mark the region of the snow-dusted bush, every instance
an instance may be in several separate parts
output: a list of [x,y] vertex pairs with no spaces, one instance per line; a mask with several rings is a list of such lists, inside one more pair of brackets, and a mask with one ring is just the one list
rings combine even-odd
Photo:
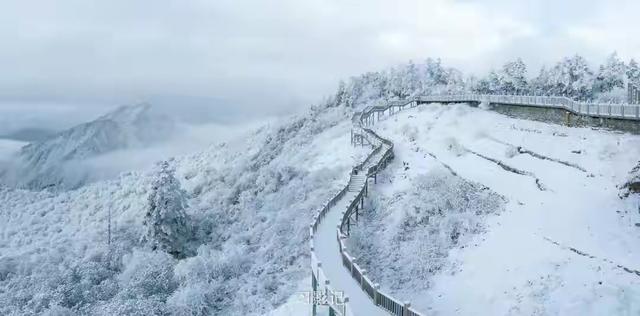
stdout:
[[187,207],[186,193],[181,187],[179,182],[174,175],[174,171],[167,160],[157,163],[153,176],[150,193],[148,199],[148,208],[145,214],[145,219],[143,223],[146,229],[144,238],[151,248],[153,250],[159,249],[167,252],[178,258],[186,256],[186,244],[190,233],[187,216],[184,209]]
[[627,197],[631,194],[640,194],[640,162],[629,172],[629,176],[621,188],[620,196]]
[[444,169],[437,169],[432,172],[420,175],[413,179],[410,190],[397,196],[379,196],[373,200],[364,216],[366,225],[357,225],[350,239],[350,248],[354,253],[359,263],[365,266],[373,278],[382,285],[400,293],[404,290],[416,291],[429,286],[429,279],[447,263],[448,252],[453,248],[465,246],[474,235],[483,231],[486,215],[499,213],[504,207],[502,198],[485,187],[452,175]]

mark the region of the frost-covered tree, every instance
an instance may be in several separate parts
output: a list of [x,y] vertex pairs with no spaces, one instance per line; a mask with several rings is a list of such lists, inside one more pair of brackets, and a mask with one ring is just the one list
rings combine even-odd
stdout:
[[404,81],[403,86],[405,86],[406,93],[411,94],[409,95],[418,93],[421,87],[421,83],[419,71],[418,67],[413,61],[409,61],[408,65],[404,68],[404,77],[403,75]]
[[473,89],[474,92],[485,94],[506,94],[510,95],[515,94],[521,94],[528,91],[528,85],[526,77],[527,72],[527,68],[523,61],[519,58],[514,61],[505,63],[500,71],[491,70],[488,75],[477,82]]
[[623,61],[618,58],[617,53],[613,52],[606,60],[605,64],[601,65],[595,79],[594,88],[594,92],[599,93],[604,93],[609,92],[616,88],[624,88],[626,67]]
[[185,256],[186,244],[190,230],[188,226],[187,216],[185,212],[186,204],[186,193],[181,187],[168,161],[162,161],[157,164],[154,172],[151,187],[151,191],[148,197],[148,203],[144,221],[145,231],[144,239],[153,250],[162,250],[179,258]]
[[639,67],[637,62],[633,59],[631,59],[626,69],[626,74],[628,81],[637,85],[640,84],[640,67]]
[[534,88],[535,91],[544,91],[544,94],[551,95],[565,96],[580,100],[587,100],[593,98],[593,81],[594,79],[593,72],[589,67],[585,59],[577,54],[573,56],[565,58],[559,62],[552,68],[547,70],[543,69],[538,77],[534,81],[536,86]]
[[473,88],[476,93],[487,94],[503,94],[502,87],[502,78],[501,74],[497,72],[492,70],[486,77],[479,80]]
[[549,83],[551,82],[550,75],[551,77],[550,71],[547,67],[543,66],[540,71],[537,77],[533,78],[531,82],[530,89],[534,94],[539,95],[551,95],[551,91],[554,87]]
[[424,68],[425,78],[426,84],[431,86],[438,85],[446,85],[449,83],[448,72],[442,65],[440,58],[435,59],[429,58],[425,62]]
[[527,68],[524,62],[519,58],[514,61],[509,62],[504,65],[502,71],[502,80],[500,84],[501,86],[502,93],[507,94],[522,94],[527,92],[528,83],[526,78],[527,74]]

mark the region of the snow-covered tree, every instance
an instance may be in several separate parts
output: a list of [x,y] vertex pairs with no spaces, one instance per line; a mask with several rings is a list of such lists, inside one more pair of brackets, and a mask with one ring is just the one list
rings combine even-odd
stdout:
[[585,100],[593,98],[593,74],[584,58],[578,55],[565,58],[559,62],[552,68],[547,70],[545,69],[541,70],[540,75],[534,80],[535,84],[534,91],[544,91],[544,94],[551,95],[565,96],[580,100]]
[[528,91],[528,85],[526,77],[527,72],[527,68],[523,61],[519,58],[514,61],[509,62],[503,65],[502,69],[499,71],[491,70],[488,75],[477,82],[473,88],[474,92],[486,94],[521,94]]
[[186,193],[181,187],[168,161],[162,161],[157,164],[155,169],[151,186],[151,191],[148,197],[148,203],[144,221],[145,229],[144,241],[147,242],[152,250],[162,250],[179,258],[185,256],[185,249],[188,236],[190,230],[188,226],[187,216],[185,212],[186,204]]
[[528,91],[528,85],[526,77],[527,75],[527,68],[524,62],[519,58],[514,61],[509,62],[504,65],[502,71],[502,80],[500,84],[502,93],[507,94],[522,94]]
[[618,58],[617,53],[613,52],[606,60],[605,64],[601,65],[595,79],[594,88],[594,92],[599,93],[604,93],[609,92],[616,88],[624,88],[626,67],[623,61]]
[[419,71],[417,65],[413,61],[409,61],[407,65],[404,70],[404,82],[403,84],[407,93],[411,95],[418,93],[421,87],[421,83]]
[[631,59],[628,65],[626,70],[626,74],[628,81],[637,85],[640,84],[640,67],[639,67],[637,62],[633,59]]
[[439,58],[435,59],[429,58],[425,61],[424,68],[425,78],[426,84],[431,86],[440,85],[448,85],[449,81],[447,70],[442,66],[442,62]]
[[487,94],[503,94],[502,87],[502,78],[501,74],[497,72],[492,70],[486,77],[479,80],[473,89],[476,93]]

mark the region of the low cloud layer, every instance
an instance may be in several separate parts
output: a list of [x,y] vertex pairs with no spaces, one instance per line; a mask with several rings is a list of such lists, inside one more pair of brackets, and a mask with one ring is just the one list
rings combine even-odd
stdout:
[[431,56],[443,58],[444,62],[470,72],[483,72],[516,56],[522,56],[526,63],[535,67],[552,62],[563,56],[579,52],[596,64],[615,49],[625,59],[640,55],[640,43],[632,32],[640,26],[635,16],[640,10],[640,4],[633,1],[601,2],[591,1],[536,1],[476,0],[454,1],[443,0],[390,2],[386,1],[256,1],[170,1],[158,2],[118,0],[110,1],[45,1],[25,0],[6,3],[0,13],[0,40],[4,48],[0,52],[0,112],[6,110],[7,104],[36,103],[82,107],[108,107],[145,101],[176,107],[189,106],[204,107],[220,116],[282,114],[301,109],[331,92],[339,79],[413,59],[418,60]]

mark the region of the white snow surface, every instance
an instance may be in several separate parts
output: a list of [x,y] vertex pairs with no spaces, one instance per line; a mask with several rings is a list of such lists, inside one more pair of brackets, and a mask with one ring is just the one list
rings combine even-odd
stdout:
[[[192,221],[194,235],[189,244],[195,255],[179,261],[165,253],[149,251],[141,242],[150,181],[147,172],[125,173],[115,180],[99,182],[66,192],[32,192],[0,187],[0,315],[144,315],[161,314],[184,315],[262,315],[283,304],[298,291],[298,281],[309,277],[308,224],[318,207],[345,184],[352,166],[364,156],[365,150],[349,146],[349,135],[351,110],[343,106],[313,110],[304,115],[261,128],[245,139],[213,146],[202,152],[173,160],[177,176],[188,195],[187,214]],[[112,246],[107,247],[108,210],[112,212]]]
[[21,148],[27,144],[27,143],[20,141],[5,139],[0,139],[0,169],[2,166],[1,164],[10,160],[14,158],[12,157],[17,154]]
[[[342,291],[349,298],[348,313],[352,316],[379,316],[389,315],[385,311],[375,305],[372,300],[368,297],[357,282],[352,277],[350,273],[343,265],[341,255],[338,249],[339,245],[337,239],[337,227],[342,219],[342,214],[356,197],[359,191],[348,191],[335,205],[328,210],[314,235],[314,245],[317,258],[321,263],[324,274],[329,281],[334,291]],[[379,161],[381,156],[386,151],[385,147],[369,160],[367,164],[363,166],[363,170],[366,170]],[[362,182],[360,189],[364,184]]]
[[[460,238],[462,242],[445,253],[446,264],[418,288],[389,287],[390,280],[412,279],[404,273],[412,268],[428,270],[429,266],[409,267],[395,271],[373,271],[373,279],[394,296],[407,301],[429,315],[640,315],[640,276],[632,271],[640,269],[640,228],[639,200],[637,195],[626,199],[619,199],[617,186],[623,183],[640,156],[640,136],[589,128],[574,128],[506,117],[493,112],[464,105],[443,105],[431,104],[404,111],[377,124],[375,130],[395,143],[396,159],[380,177],[374,193],[380,195],[380,214],[375,215],[383,221],[377,227],[393,226],[407,215],[408,210],[393,208],[396,203],[412,203],[406,193],[419,178],[443,172],[442,162],[446,164],[463,179],[481,184],[506,198],[505,211],[483,217],[483,230]],[[533,177],[508,172],[496,164],[471,153],[467,149],[500,161],[509,166],[534,174],[547,190],[540,190]],[[520,154],[511,145],[520,146],[533,152],[582,167],[587,172],[552,161],[539,159],[526,154]],[[420,248],[415,248],[416,260],[409,260],[416,265],[428,265],[430,260],[420,260]],[[390,228],[383,229],[367,237],[375,240],[384,238]],[[377,251],[391,255],[397,250],[383,247]],[[396,238],[410,237],[411,231],[407,233]],[[373,225],[365,220],[358,225]]]

